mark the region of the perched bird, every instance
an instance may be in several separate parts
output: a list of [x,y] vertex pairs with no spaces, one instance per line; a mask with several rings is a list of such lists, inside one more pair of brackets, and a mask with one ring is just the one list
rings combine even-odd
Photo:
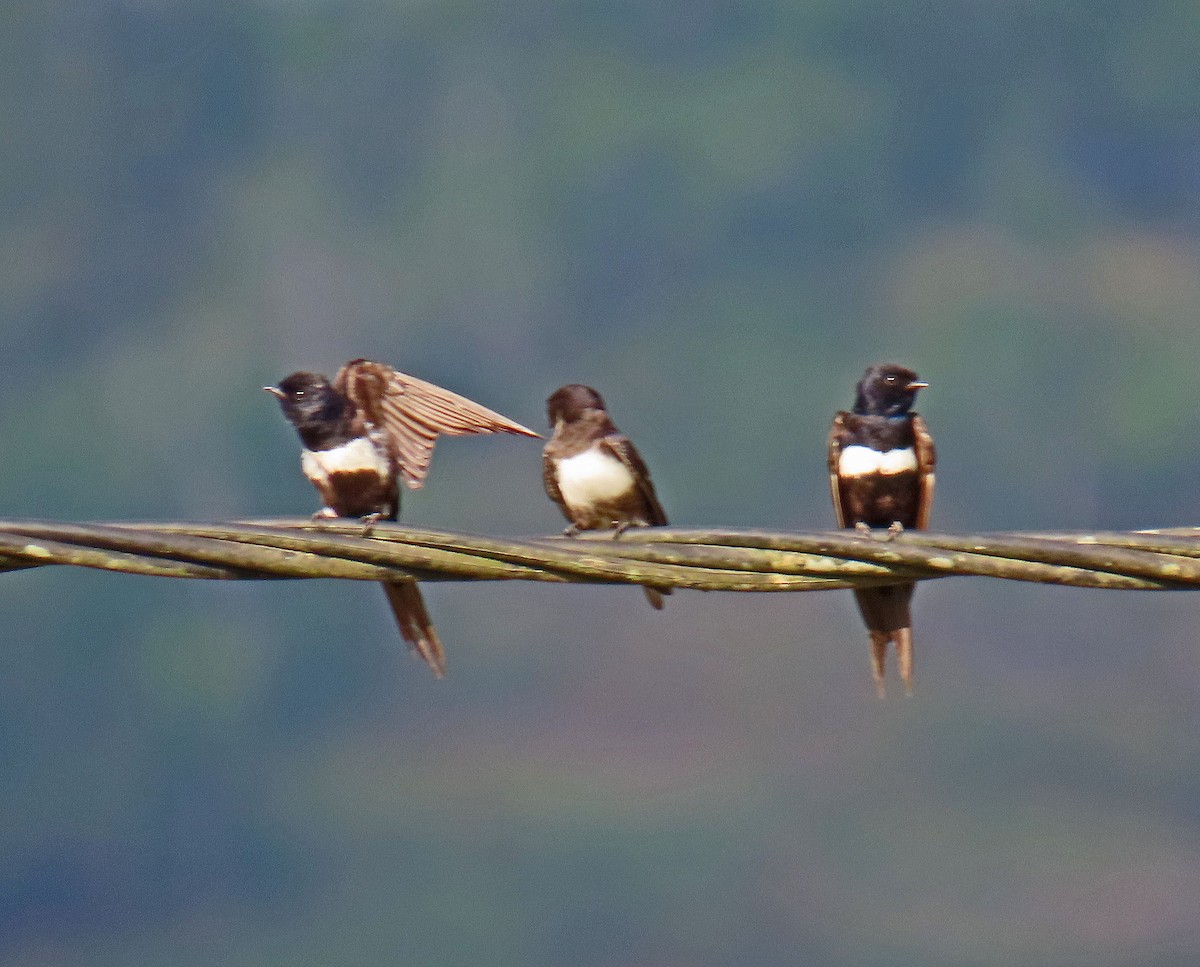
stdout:
[[[631,526],[662,526],[669,523],[656,495],[647,467],[631,441],[620,433],[608,414],[602,397],[592,388],[579,384],[570,384],[557,389],[547,400],[547,415],[554,433],[543,450],[543,480],[546,491],[570,523],[563,533],[572,537],[582,530],[615,529],[614,539]],[[645,596],[656,610],[663,607],[663,596],[672,589],[644,587]]]
[[[853,411],[836,413],[829,439],[828,460],[832,497],[839,526],[862,530],[887,528],[892,535],[903,529],[927,528],[934,494],[936,454],[934,444],[923,419],[911,410],[917,391],[928,386],[912,370],[894,363],[869,366],[858,384]],[[853,591],[871,638],[873,672],[878,694],[883,697],[885,656],[888,643],[895,642],[900,676],[911,694],[913,654],[910,603],[915,585],[908,583]]]
[[[298,371],[264,390],[277,397],[284,414],[298,432],[303,445],[301,469],[317,489],[325,505],[313,518],[359,518],[368,526],[380,520],[397,520],[400,505],[399,482],[402,478],[410,489],[418,489],[425,478],[437,436],[503,432],[538,438],[538,434],[466,398],[376,362],[357,358],[342,366],[332,383],[323,375]],[[444,652],[415,581],[382,582],[403,638],[429,665],[438,678],[445,674]]]

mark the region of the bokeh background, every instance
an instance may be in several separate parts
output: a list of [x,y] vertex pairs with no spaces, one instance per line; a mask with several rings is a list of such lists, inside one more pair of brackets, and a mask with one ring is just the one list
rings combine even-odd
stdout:
[[[298,442],[260,386],[298,367],[325,370],[367,355],[444,384],[539,428],[547,393],[570,380],[595,384],[648,459],[673,522],[813,529],[831,525],[823,451],[828,423],[869,361],[900,359],[933,383],[920,402],[941,450],[935,523],[942,529],[1120,528],[1196,524],[1200,469],[1200,7],[1186,0],[630,2],[57,0],[0,7],[0,513],[65,519],[216,517],[309,513],[316,496],[298,472]],[[441,585],[425,591],[449,651],[451,678],[438,684],[403,652],[376,587],[315,582],[217,586],[48,569],[0,577],[0,960],[12,966],[477,964],[684,967],[715,965],[1193,965],[1200,957],[1200,596],[1076,591],[959,579],[917,593],[917,696],[874,699],[863,632],[848,595],[676,595],[660,615],[623,588]],[[563,524],[541,492],[538,446],[509,438],[443,442],[426,489],[405,500],[409,522],[500,534],[546,533]]]

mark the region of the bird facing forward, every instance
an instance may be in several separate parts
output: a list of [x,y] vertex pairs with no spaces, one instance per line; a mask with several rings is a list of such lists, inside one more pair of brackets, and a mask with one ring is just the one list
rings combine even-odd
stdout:
[[[359,518],[366,524],[397,519],[400,507],[399,480],[414,490],[423,485],[437,436],[502,432],[538,438],[536,433],[464,397],[371,360],[357,359],[344,364],[331,382],[320,373],[296,372],[264,390],[277,397],[287,420],[295,427],[303,445],[301,469],[322,497],[323,506],[315,518]],[[438,678],[445,674],[444,651],[414,580],[381,581],[404,641],[425,660]]]
[[[853,411],[836,413],[828,442],[828,464],[833,501],[839,526],[863,530],[885,528],[894,534],[903,529],[927,528],[934,494],[936,453],[933,442],[923,419],[911,410],[918,390],[928,386],[911,370],[895,363],[869,366],[859,382]],[[883,698],[885,658],[888,642],[895,642],[900,677],[911,694],[913,655],[910,603],[916,584],[911,582],[853,591],[871,639],[872,667],[877,693]]]
[[[547,414],[553,433],[543,450],[543,481],[547,493],[570,523],[564,534],[573,536],[582,530],[614,529],[614,539],[632,526],[663,526],[669,523],[656,495],[649,471],[633,443],[616,428],[598,391],[581,384],[569,384],[557,389],[547,400]],[[671,593],[669,588],[644,587],[645,596],[656,610],[663,607],[663,595]]]

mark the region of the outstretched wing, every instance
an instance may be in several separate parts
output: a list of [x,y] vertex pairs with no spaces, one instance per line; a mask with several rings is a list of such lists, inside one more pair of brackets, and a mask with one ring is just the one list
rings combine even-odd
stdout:
[[397,371],[383,364],[360,359],[348,362],[335,377],[335,388],[346,396],[375,427],[383,431],[406,484],[411,489],[419,489],[427,472],[436,440],[439,435],[462,435],[504,432],[538,438],[539,434],[475,402],[430,383]]
[[838,526],[847,527],[843,511],[838,471],[846,433],[845,419],[849,414],[845,411],[840,411],[835,415],[828,440],[828,465],[831,494]]
[[933,440],[923,419],[914,412],[911,416],[911,424],[914,435],[914,448],[917,461],[918,477],[920,487],[916,528],[925,530],[928,526],[931,513],[935,486],[935,478],[936,452]]
[[645,506],[649,524],[653,526],[665,526],[668,522],[666,515],[658,500],[648,468],[632,443],[627,437],[619,434],[609,434],[600,441],[600,447],[618,459],[631,474]]

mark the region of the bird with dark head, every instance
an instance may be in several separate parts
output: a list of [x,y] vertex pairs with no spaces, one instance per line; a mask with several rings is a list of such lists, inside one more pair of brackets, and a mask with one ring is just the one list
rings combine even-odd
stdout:
[[608,419],[605,402],[599,393],[591,387],[581,384],[569,384],[558,388],[546,401],[548,421],[553,429],[560,422],[574,422],[585,419],[589,416],[597,420]]
[[[615,426],[598,391],[581,384],[568,384],[555,391],[547,400],[547,414],[553,433],[543,450],[543,480],[547,494],[559,507],[569,524],[564,533],[571,537],[583,530],[614,530],[614,539],[630,527],[663,526],[668,523],[647,468],[636,448]],[[652,607],[660,610],[669,588],[643,588]]]
[[[381,520],[396,520],[400,509],[399,480],[414,490],[423,484],[437,436],[503,432],[538,438],[538,434],[466,398],[376,362],[360,359],[344,364],[332,382],[319,373],[296,372],[264,390],[274,395],[303,442],[301,469],[320,494],[324,505],[314,518],[360,518],[368,527]],[[382,583],[403,638],[440,678],[445,674],[444,651],[414,580],[399,580]]]
[[321,449],[331,433],[344,433],[347,440],[354,435],[350,428],[354,415],[354,407],[347,398],[333,388],[328,379],[322,374],[300,371],[288,376],[275,385],[263,388],[277,397],[284,415],[297,430],[306,446],[312,449]]
[[[836,413],[828,442],[828,464],[833,501],[839,526],[864,531],[881,528],[894,535],[904,529],[927,528],[934,494],[936,450],[923,418],[911,410],[919,390],[928,386],[914,371],[898,364],[889,363],[869,366],[857,386],[853,411]],[[913,655],[910,603],[916,584],[908,582],[853,592],[871,638],[872,668],[878,694],[883,697],[886,650],[889,643],[895,643],[900,677],[911,694]]]
[[869,367],[856,387],[856,397],[853,412],[860,415],[892,417],[905,417],[915,403],[917,391],[930,385],[918,379],[915,372],[898,364],[881,364]]

